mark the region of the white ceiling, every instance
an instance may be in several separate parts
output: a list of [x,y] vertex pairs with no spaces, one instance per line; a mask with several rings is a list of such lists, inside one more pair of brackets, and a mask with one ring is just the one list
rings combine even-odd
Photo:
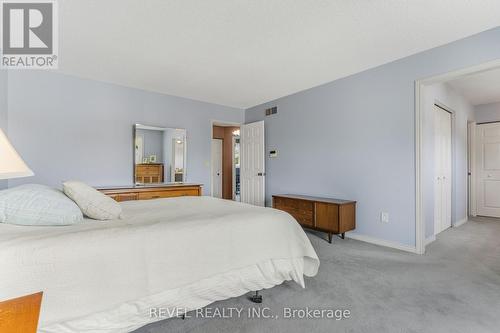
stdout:
[[473,105],[487,104],[500,102],[500,69],[496,69],[475,74],[464,76],[454,80],[447,82],[450,85],[456,90],[457,90]]
[[287,95],[486,30],[500,25],[500,0],[322,0],[66,0],[58,0],[60,13],[60,72],[97,80],[241,108],[249,107]]

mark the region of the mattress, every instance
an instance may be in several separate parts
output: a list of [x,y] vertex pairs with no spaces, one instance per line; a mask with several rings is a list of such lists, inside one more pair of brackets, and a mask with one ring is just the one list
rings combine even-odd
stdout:
[[290,279],[304,287],[304,276],[316,276],[319,266],[319,259],[301,227],[289,214],[278,210],[207,197],[180,197],[154,200],[123,202],[123,219],[110,221],[87,220],[81,224],[71,226],[39,227],[0,224],[0,299],[9,299],[40,291],[44,291],[38,332],[128,332],[159,319],[149,315],[152,307],[181,308],[187,311],[203,307],[215,301],[241,295],[250,291],[272,287]]

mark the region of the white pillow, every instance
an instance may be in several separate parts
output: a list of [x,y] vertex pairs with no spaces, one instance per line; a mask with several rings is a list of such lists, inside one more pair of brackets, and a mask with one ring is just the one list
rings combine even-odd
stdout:
[[79,181],[67,181],[63,183],[63,192],[76,203],[84,214],[92,219],[103,220],[119,219],[120,217],[122,209],[119,203],[84,183]]
[[54,225],[69,225],[82,222],[83,218],[82,212],[77,205],[59,190],[51,188],[47,186],[35,184],[28,184],[0,191],[0,222],[21,225],[43,226]]

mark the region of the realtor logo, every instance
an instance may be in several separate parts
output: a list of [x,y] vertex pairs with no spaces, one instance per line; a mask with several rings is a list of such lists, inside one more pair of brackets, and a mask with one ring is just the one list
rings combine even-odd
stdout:
[[1,67],[11,69],[53,69],[57,68],[57,27],[56,4],[53,0],[37,1],[38,0],[25,1],[3,0],[1,4],[2,10],[2,44],[2,56]]

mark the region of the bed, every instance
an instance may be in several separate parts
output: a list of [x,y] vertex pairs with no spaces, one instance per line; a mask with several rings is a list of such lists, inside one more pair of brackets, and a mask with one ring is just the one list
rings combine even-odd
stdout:
[[290,279],[304,287],[304,276],[315,276],[319,267],[319,259],[301,227],[289,214],[278,210],[207,197],[180,197],[176,198],[123,202],[123,219],[104,222],[91,220],[73,226],[45,227],[33,227],[0,224],[0,299],[8,299],[40,291],[44,292],[40,317],[39,332],[96,332],[103,333],[128,332],[154,321],[163,319],[149,315],[151,308],[176,308],[188,311],[203,307],[215,301],[242,295],[249,292],[272,287]]

